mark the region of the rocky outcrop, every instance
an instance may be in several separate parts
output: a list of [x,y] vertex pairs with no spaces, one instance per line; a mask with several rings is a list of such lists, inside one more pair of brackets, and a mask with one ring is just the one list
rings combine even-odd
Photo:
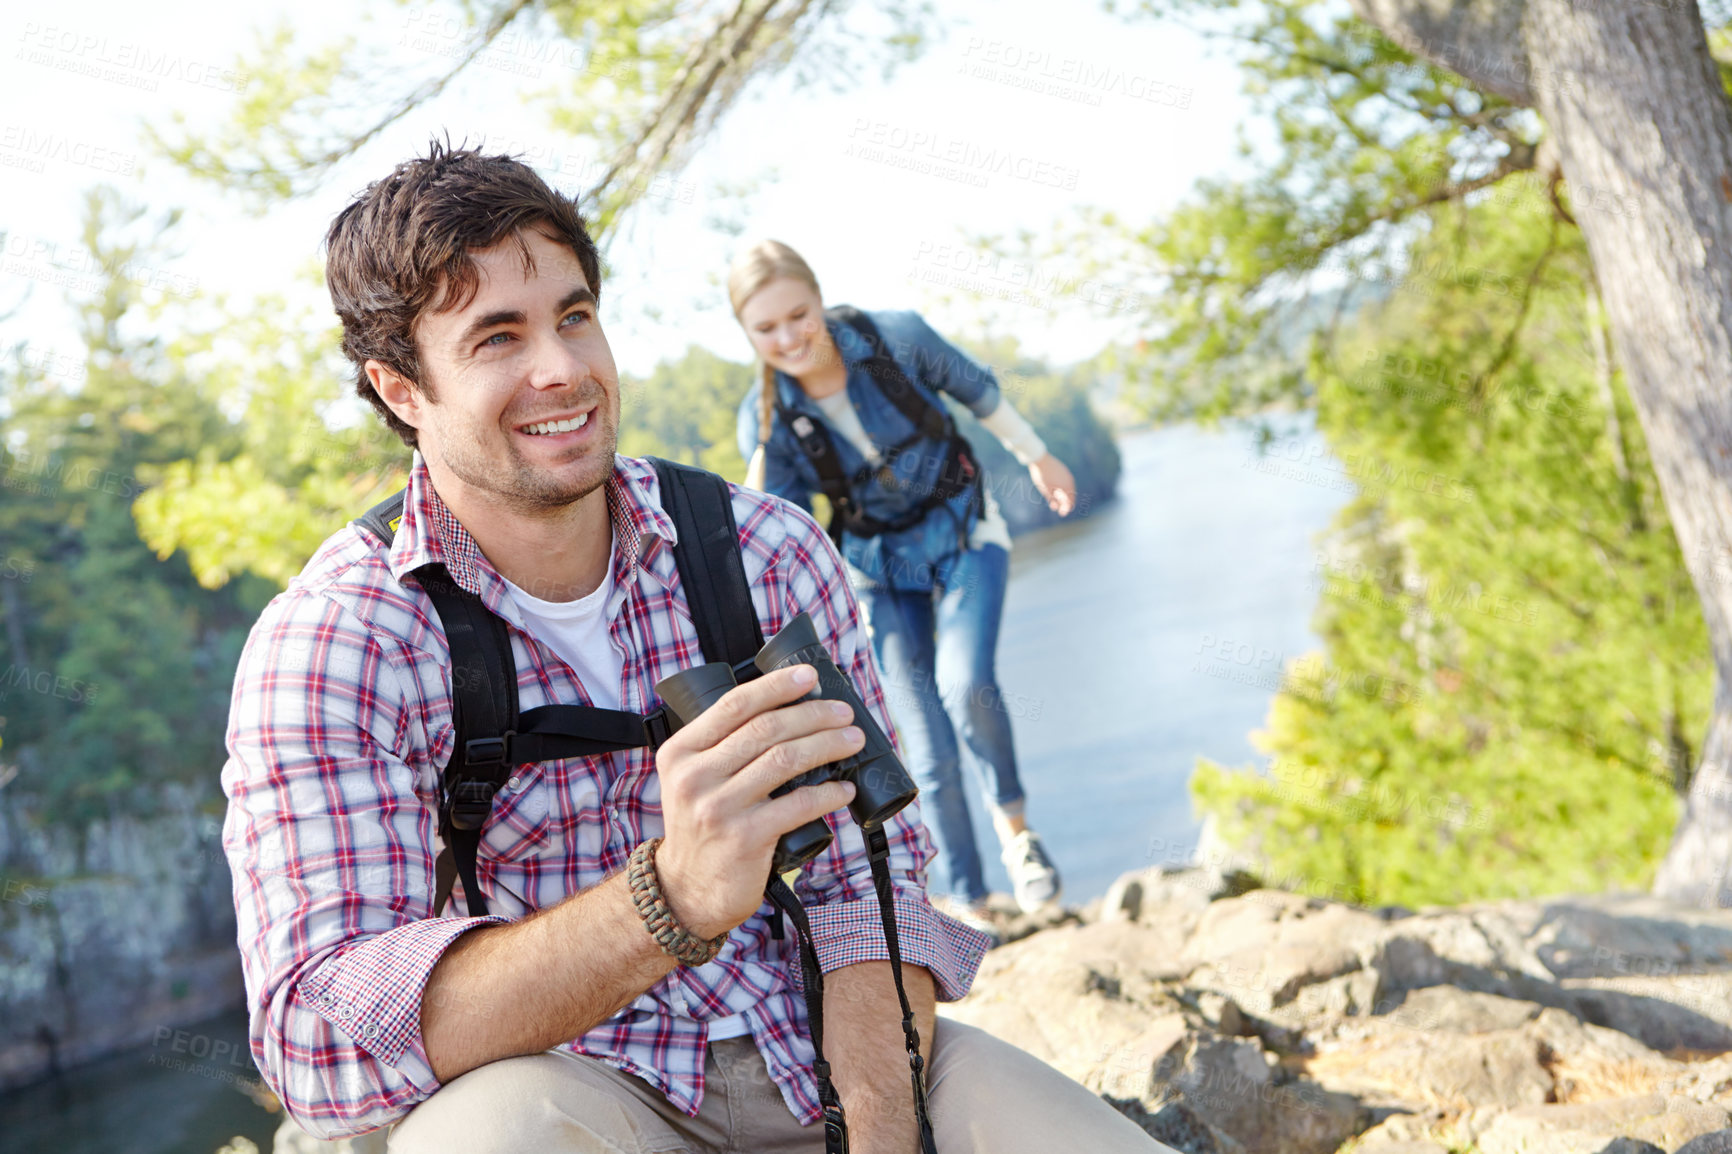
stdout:
[[150,1042],[168,1032],[240,1005],[243,997],[228,870],[219,844],[221,799],[187,789],[169,788],[117,802],[109,816],[76,826],[46,823],[26,800],[8,792],[0,809],[0,1091],[121,1049]]
[[1686,910],[1644,895],[1513,901],[1435,910],[1370,909],[1247,886],[1250,879],[1202,870],[1155,869],[1124,877],[1082,918],[1052,923],[989,954],[971,996],[939,1011],[988,1030],[1042,1057],[1105,1096],[1162,1142],[1193,1154],[1326,1154],[1351,1141],[1360,1154],[1437,1154],[1470,1148],[1488,1154],[1582,1154],[1732,1150],[1732,911]]
[[[1164,1144],[1187,1154],[1330,1154],[1732,1154],[1732,913],[1678,908],[1645,896],[1572,897],[1427,910],[1370,909],[1254,887],[1252,878],[1200,870],[1155,869],[1125,876],[1088,909],[1027,917],[1003,911],[1009,943],[988,953],[970,996],[939,1013],[977,1025],[1037,1055],[1093,1089]],[[315,1143],[285,1123],[275,1154],[342,1153],[352,1147]]]

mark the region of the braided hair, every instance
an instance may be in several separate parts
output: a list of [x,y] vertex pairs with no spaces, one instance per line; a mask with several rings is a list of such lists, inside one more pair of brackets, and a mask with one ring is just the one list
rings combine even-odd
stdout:
[[[776,240],[764,240],[753,245],[737,256],[729,271],[727,287],[731,306],[737,320],[749,299],[770,282],[783,278],[795,279],[808,285],[821,297],[818,281],[807,262],[790,246]],[[759,443],[768,443],[774,422],[776,405],[775,370],[766,362],[761,362],[760,411]]]

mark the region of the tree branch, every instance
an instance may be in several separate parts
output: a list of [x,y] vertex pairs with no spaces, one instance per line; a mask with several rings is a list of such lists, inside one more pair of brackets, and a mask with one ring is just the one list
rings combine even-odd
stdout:
[[513,0],[493,14],[470,49],[447,72],[424,83],[404,97],[369,128],[343,142],[312,162],[302,166],[302,173],[315,172],[332,166],[356,152],[380,133],[420,105],[438,96],[470,64],[485,51],[516,18],[531,5],[532,0]]
[[1526,0],[1349,0],[1354,12],[1407,52],[1436,62],[1466,79],[1473,86],[1524,107],[1533,107],[1537,100],[1529,81],[1529,64],[1522,34]]
[[1534,295],[1547,265],[1557,251],[1559,221],[1554,217],[1551,221],[1547,244],[1525,281],[1519,301],[1519,306],[1512,326],[1487,369],[1473,381],[1473,391],[1476,399],[1483,399],[1485,387],[1513,358],[1519,337],[1530,312]]

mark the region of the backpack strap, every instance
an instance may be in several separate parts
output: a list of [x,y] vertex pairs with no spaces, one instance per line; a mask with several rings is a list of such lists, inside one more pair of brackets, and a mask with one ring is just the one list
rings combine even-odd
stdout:
[[[441,835],[455,862],[455,873],[461,878],[470,917],[488,913],[479,885],[476,864],[480,836],[496,795],[518,762],[512,759],[510,745],[518,726],[518,703],[515,667],[507,624],[484,605],[479,597],[453,582],[442,564],[434,562],[415,570],[414,577],[433,602],[446,632],[451,658],[454,740],[452,755],[442,775]],[[450,890],[435,896],[435,913],[442,908]]]
[[777,417],[791,429],[802,452],[817,472],[820,491],[828,501],[831,509],[828,532],[833,544],[840,550],[842,531],[858,512],[854,503],[852,480],[844,470],[837,450],[825,424],[777,402]]
[[406,490],[399,491],[379,502],[356,519],[354,523],[387,547],[391,545],[396,531],[401,522]]
[[675,524],[676,540],[673,551],[684,594],[706,661],[735,665],[752,660],[765,642],[750,592],[738,540],[738,528],[727,483],[716,475],[702,469],[651,457],[660,484],[661,502]]
[[863,311],[850,305],[838,305],[826,310],[826,316],[848,326],[867,343],[869,355],[862,367],[885,395],[922,435],[936,440],[949,440],[955,432],[954,423],[947,411],[912,384],[899,364],[888,350],[876,323]]

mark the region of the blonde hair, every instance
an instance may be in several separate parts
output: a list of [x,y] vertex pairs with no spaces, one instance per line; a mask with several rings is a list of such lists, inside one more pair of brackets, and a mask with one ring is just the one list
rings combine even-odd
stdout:
[[[767,284],[780,278],[791,278],[805,283],[822,298],[817,278],[805,260],[790,246],[775,240],[763,240],[751,246],[737,256],[729,270],[727,286],[730,303],[737,321],[746,302]],[[759,445],[769,442],[775,410],[775,370],[766,362],[761,362]]]

